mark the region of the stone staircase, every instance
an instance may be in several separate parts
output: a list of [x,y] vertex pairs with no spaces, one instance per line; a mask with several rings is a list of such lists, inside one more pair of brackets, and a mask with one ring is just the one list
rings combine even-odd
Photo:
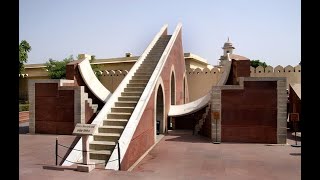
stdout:
[[97,166],[102,165],[107,163],[113,151],[116,147],[116,145],[125,127],[147,84],[159,60],[171,37],[171,35],[166,35],[159,38],[159,39],[150,51],[140,66],[134,74],[124,90],[118,98],[114,105],[111,109],[111,112],[107,114],[106,118],[103,122],[102,126],[98,127],[98,132],[93,135],[93,140],[89,144],[89,157],[92,165],[94,162]]
[[202,115],[201,120],[200,118],[198,122],[195,126],[195,135],[199,135],[198,134],[203,125],[210,110],[210,103],[209,103],[205,110],[205,113]]
[[89,107],[93,109],[93,113],[96,113],[98,110],[98,104],[92,104],[92,99],[88,97],[88,93],[84,93],[84,100],[88,103]]

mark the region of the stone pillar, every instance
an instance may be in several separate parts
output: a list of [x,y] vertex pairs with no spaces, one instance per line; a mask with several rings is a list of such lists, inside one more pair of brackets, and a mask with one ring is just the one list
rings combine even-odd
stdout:
[[[211,95],[211,120],[212,118],[211,125],[211,133],[212,141],[215,142],[221,142],[221,89],[219,86],[215,86],[212,88]],[[213,112],[219,112],[220,116],[220,117],[217,122],[217,124],[216,125],[216,121],[213,116]],[[217,132],[216,130],[217,128]]]
[[287,134],[287,102],[286,83],[286,78],[284,78],[282,79],[277,81],[277,143],[280,144],[286,144]]

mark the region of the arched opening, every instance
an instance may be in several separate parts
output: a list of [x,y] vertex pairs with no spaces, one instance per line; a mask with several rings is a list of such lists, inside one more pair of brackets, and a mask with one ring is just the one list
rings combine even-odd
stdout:
[[162,134],[164,131],[164,97],[163,92],[161,84],[158,88],[157,92],[156,103],[156,107],[155,111],[156,117],[155,121],[156,126],[155,131],[156,129],[156,134]]
[[183,102],[185,105],[186,101],[186,79],[184,76],[183,85]]
[[[174,73],[172,73],[171,78],[171,88],[170,93],[171,91],[170,95],[171,93],[171,105],[175,105],[176,104],[175,101],[176,97],[175,99],[175,78]],[[172,125],[173,127],[172,122],[172,118],[170,117],[168,117],[167,122],[167,126],[168,130],[172,130]]]
[[175,105],[175,80],[174,73],[172,73],[171,78],[171,105]]

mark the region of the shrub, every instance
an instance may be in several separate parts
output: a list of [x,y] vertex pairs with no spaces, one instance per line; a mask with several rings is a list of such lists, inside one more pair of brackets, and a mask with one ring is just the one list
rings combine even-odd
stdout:
[[29,104],[19,104],[19,112],[24,111],[29,111]]

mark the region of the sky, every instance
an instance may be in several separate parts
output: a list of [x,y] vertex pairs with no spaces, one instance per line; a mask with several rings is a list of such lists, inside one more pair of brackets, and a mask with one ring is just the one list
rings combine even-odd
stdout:
[[128,52],[135,56],[140,56],[163,25],[168,24],[168,34],[172,34],[178,23],[182,23],[182,40],[184,52],[190,52],[208,60],[209,65],[218,65],[218,60],[223,53],[222,47],[229,37],[235,48],[233,53],[244,56],[250,59],[258,59],[272,66],[298,65],[301,59],[301,0],[229,0],[225,1],[217,0],[53,0],[19,0],[19,43],[23,40],[28,41],[32,48],[28,55],[28,64],[44,63],[50,59],[61,60],[71,55],[75,57],[79,54],[84,53],[94,55],[99,59],[122,57]]

